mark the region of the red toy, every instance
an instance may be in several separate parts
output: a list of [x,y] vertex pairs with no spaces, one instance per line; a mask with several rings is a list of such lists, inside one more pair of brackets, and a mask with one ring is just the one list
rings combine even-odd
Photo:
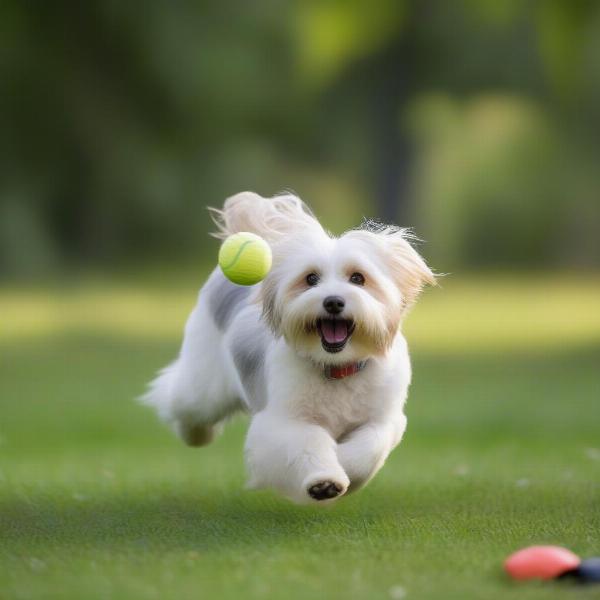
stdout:
[[557,546],[531,546],[518,551],[510,555],[504,563],[505,570],[512,578],[520,580],[529,579],[552,579],[578,568],[581,562],[579,557],[567,549]]

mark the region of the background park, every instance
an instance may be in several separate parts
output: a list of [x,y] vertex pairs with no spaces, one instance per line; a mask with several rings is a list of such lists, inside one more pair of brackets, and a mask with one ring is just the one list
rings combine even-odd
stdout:
[[[539,543],[561,544],[586,557],[600,553],[600,5],[586,0],[515,1],[361,0],[149,3],[86,2],[25,3],[9,0],[0,5],[0,552],[0,598],[350,598],[481,599],[594,598],[600,591],[563,582],[513,583],[502,572],[502,559],[518,547]],[[326,510],[295,506],[268,492],[245,492],[242,447],[247,420],[240,416],[215,444],[201,450],[187,449],[135,400],[155,371],[177,354],[185,319],[217,255],[206,208],[245,188],[267,195],[293,188],[335,234],[369,216],[413,227],[425,243],[418,248],[437,272],[446,273],[439,288],[427,290],[404,325],[415,366],[405,439],[369,487]]]

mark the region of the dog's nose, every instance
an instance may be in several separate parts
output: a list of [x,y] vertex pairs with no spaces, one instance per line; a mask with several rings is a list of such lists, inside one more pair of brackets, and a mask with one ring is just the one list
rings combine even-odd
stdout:
[[323,305],[326,311],[331,314],[337,314],[341,313],[345,306],[345,301],[342,297],[338,296],[328,296],[323,300]]

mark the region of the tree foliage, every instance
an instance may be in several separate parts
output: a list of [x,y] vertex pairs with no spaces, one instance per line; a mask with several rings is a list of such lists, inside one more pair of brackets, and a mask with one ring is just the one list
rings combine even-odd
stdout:
[[[430,253],[441,257],[451,247],[452,264],[520,264],[520,260],[489,232],[501,225],[508,238],[530,241],[517,244],[530,264],[600,262],[594,227],[599,223],[597,171],[600,87],[600,9],[588,0],[550,0],[543,2],[338,0],[279,3],[269,0],[250,2],[121,3],[112,1],[30,3],[8,0],[0,5],[0,157],[0,270],[5,274],[26,274],[76,264],[108,264],[140,258],[199,255],[208,225],[204,208],[245,187],[269,194],[291,186],[306,197],[336,230],[365,213],[417,225],[432,241]],[[554,242],[565,224],[578,243],[559,253]],[[499,132],[508,112],[519,123]]]

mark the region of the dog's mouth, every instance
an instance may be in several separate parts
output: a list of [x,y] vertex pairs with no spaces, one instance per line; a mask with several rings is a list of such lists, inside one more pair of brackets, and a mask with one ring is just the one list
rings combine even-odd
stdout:
[[354,331],[355,325],[352,320],[329,318],[322,318],[317,321],[317,330],[321,338],[322,345],[325,351],[332,353],[340,352],[345,346]]

